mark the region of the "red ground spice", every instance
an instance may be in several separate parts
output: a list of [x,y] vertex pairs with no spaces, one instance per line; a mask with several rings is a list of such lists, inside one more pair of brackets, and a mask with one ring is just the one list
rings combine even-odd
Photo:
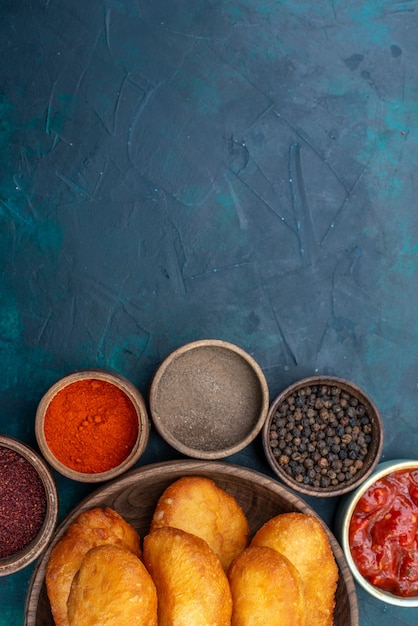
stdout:
[[0,446],[0,558],[7,558],[19,552],[33,540],[40,530],[44,521],[46,512],[46,496],[44,487],[41,479],[32,464],[14,450]]
[[124,461],[132,450],[138,435],[138,419],[135,407],[127,395],[114,384],[98,379],[86,379],[74,382],[61,389],[51,400],[44,418],[44,432],[47,444],[57,459],[68,468],[84,473],[99,473],[110,470]]

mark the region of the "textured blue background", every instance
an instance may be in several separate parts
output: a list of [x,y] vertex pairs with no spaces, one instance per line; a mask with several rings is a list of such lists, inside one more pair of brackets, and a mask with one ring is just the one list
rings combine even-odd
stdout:
[[[104,367],[124,374],[146,395],[153,372],[169,351],[191,340],[210,337],[234,342],[249,352],[265,371],[272,398],[290,383],[313,373],[332,374],[353,380],[370,394],[382,413],[386,430],[384,458],[417,457],[418,335],[417,296],[418,223],[416,170],[418,159],[417,1],[362,1],[152,0],[2,0],[0,7],[0,350],[0,431],[35,445],[33,426],[36,406],[46,389],[63,375],[85,367]],[[0,580],[0,626],[21,625],[30,568]],[[360,626],[417,624],[418,609],[403,610],[374,602],[359,590]],[[91,489],[56,476],[61,498],[60,521]],[[231,460],[270,474],[258,440]],[[138,465],[177,457],[153,432],[147,452]],[[331,526],[336,501],[310,501]]]

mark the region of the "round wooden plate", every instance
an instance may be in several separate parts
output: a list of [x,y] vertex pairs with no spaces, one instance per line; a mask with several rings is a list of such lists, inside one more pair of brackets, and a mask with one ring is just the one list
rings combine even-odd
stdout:
[[[190,460],[181,460],[150,465],[130,472],[99,489],[76,507],[57,531],[53,540],[38,562],[30,582],[25,609],[25,626],[54,626],[44,581],[46,567],[51,549],[80,512],[95,507],[112,507],[135,527],[141,538],[147,534],[156,503],[165,488],[175,480],[186,475],[201,475],[212,479],[220,486],[235,497],[243,509],[249,522],[252,534],[265,522],[272,517],[281,513],[295,511],[318,516],[308,504],[277,482],[258,472],[225,462]],[[334,626],[359,626],[358,610],[355,584],[341,548],[330,530],[325,525],[339,570],[339,578],[334,616]]]

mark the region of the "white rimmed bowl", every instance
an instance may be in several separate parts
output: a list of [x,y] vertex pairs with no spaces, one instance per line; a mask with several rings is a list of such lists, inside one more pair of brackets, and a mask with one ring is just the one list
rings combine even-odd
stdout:
[[371,584],[360,572],[352,556],[349,543],[349,529],[352,516],[359,501],[369,488],[377,481],[387,475],[402,470],[418,470],[418,460],[402,459],[380,462],[373,473],[354,491],[342,498],[337,509],[334,522],[334,532],[341,545],[349,567],[357,583],[372,596],[376,599],[389,604],[405,608],[410,607],[418,607],[418,596],[410,597],[402,597],[381,589]]

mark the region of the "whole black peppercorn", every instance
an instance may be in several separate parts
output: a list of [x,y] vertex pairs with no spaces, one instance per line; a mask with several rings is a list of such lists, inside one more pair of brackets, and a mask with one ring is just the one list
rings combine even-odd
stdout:
[[351,419],[356,418],[356,411],[354,407],[350,406],[347,409],[346,413],[349,418]]

